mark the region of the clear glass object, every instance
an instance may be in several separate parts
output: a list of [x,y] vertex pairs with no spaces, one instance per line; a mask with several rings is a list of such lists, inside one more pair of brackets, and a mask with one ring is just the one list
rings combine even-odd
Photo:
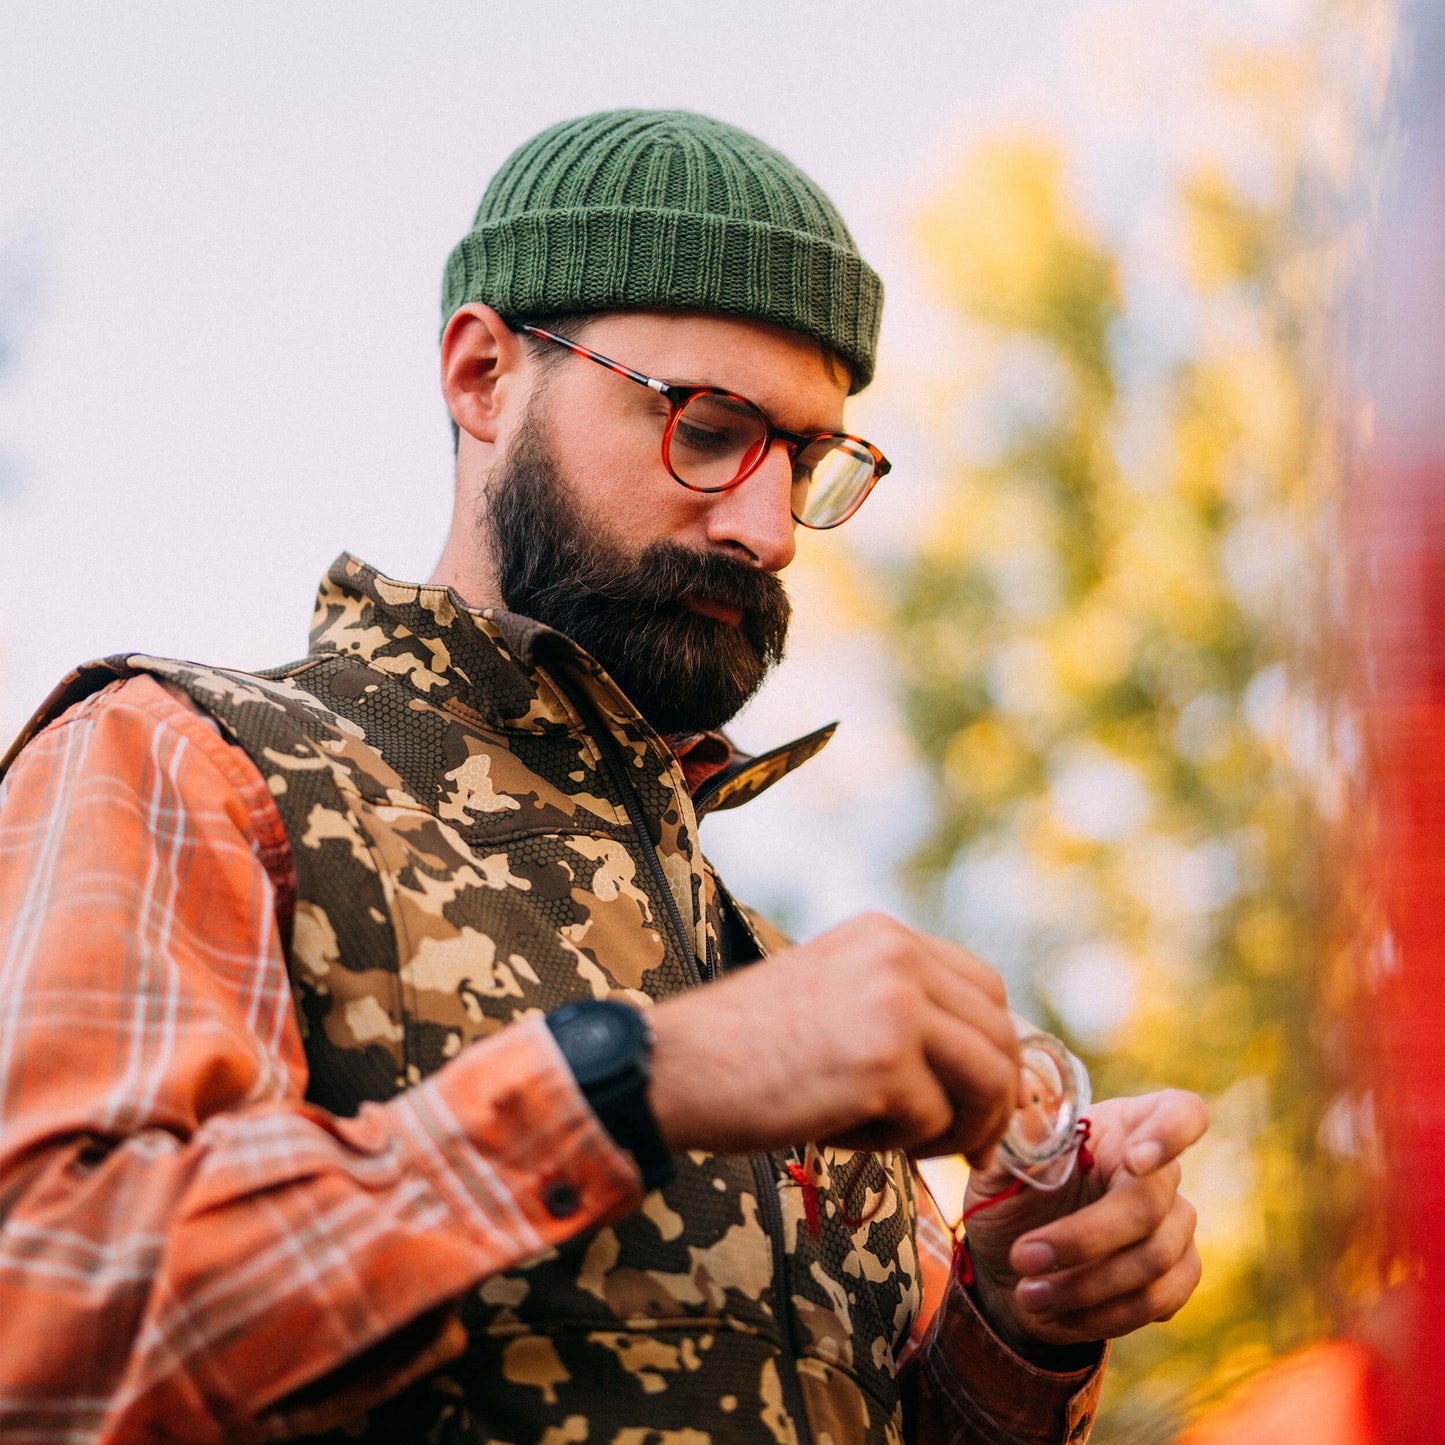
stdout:
[[1071,1176],[1082,1137],[1079,1128],[1091,1102],[1091,1084],[1083,1064],[1056,1038],[1009,1010],[1021,1045],[1021,1101],[999,1147],[999,1161],[1005,1169],[1036,1189],[1059,1189]]

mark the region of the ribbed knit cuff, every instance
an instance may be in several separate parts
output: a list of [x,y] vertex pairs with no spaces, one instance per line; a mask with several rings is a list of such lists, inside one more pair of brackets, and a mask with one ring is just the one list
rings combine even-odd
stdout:
[[760,319],[812,337],[833,349],[850,365],[855,392],[872,380],[883,298],[881,278],[859,256],[822,237],[766,223],[718,214],[661,209],[588,208],[531,212],[478,227],[463,238],[449,256],[444,274],[442,315],[448,319],[460,305],[481,301],[510,317],[623,309],[688,309]]

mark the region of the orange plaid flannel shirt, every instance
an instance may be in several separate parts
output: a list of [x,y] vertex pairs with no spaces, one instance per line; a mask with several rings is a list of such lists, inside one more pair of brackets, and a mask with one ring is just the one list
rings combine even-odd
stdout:
[[[134,678],[83,701],[29,744],[0,788],[0,1438],[12,1442],[277,1440],[326,1428],[432,1369],[461,1344],[451,1304],[481,1280],[637,1206],[638,1172],[593,1116],[542,1022],[519,1023],[472,1047],[415,1087],[344,1120],[306,1103],[307,1070],[277,927],[294,887],[287,839],[261,774],[202,714],[149,678]],[[926,1345],[922,1320],[904,1356],[922,1351],[929,1437],[957,1440],[1078,1440],[1092,1413],[1099,1371],[1050,1376],[1004,1349],[955,1285]],[[940,1222],[925,1216],[918,1231],[928,1293],[936,1301],[948,1290],[949,1239]],[[541,1201],[558,1178],[574,1185],[582,1207],[561,1221]]]

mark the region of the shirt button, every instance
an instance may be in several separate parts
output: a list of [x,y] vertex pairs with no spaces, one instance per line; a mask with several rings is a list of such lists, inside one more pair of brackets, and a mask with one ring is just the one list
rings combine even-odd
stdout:
[[555,1218],[562,1219],[572,1216],[579,1210],[581,1203],[579,1192],[574,1185],[564,1180],[556,1180],[546,1186],[543,1195],[543,1204],[549,1214]]

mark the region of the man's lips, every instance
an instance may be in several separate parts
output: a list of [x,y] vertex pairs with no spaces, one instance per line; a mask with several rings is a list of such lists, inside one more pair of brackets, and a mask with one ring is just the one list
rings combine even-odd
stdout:
[[701,597],[688,597],[685,604],[694,611],[734,627],[742,622],[743,613],[741,609],[724,603]]

